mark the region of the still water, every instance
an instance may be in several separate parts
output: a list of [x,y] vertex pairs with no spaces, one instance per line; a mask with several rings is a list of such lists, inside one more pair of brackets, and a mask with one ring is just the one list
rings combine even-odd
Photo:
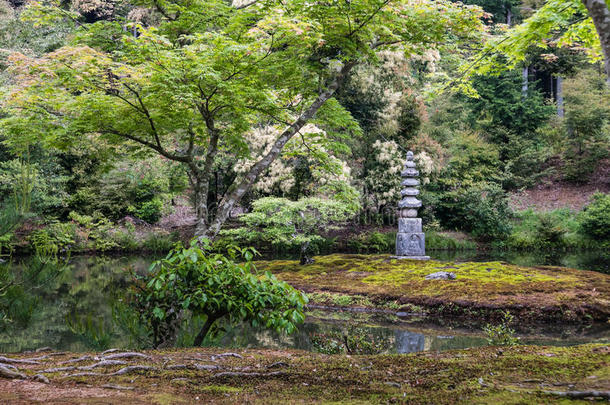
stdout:
[[[17,260],[15,264],[0,264],[0,285],[12,282],[20,286],[11,296],[1,298],[11,302],[11,322],[0,321],[0,352],[18,352],[47,346],[57,350],[83,351],[116,348],[135,348],[142,345],[134,331],[137,327],[122,301],[123,294],[129,287],[132,272],[145,273],[154,258],[148,257],[114,257],[80,256],[60,265],[34,265],[29,259]],[[482,346],[487,344],[484,334],[480,331],[424,324],[416,318],[399,318],[392,314],[358,314],[347,312],[311,311],[298,332],[288,336],[243,325],[228,328],[215,339],[208,342],[209,345],[227,347],[252,347],[314,349],[312,342],[316,337],[343,334],[350,328],[356,326],[361,334],[380,343],[386,353],[400,353],[431,350],[444,350]],[[570,329],[560,326],[556,329],[540,329],[522,332],[521,340],[524,344],[569,345],[591,342],[610,342],[610,328],[603,326],[593,329]],[[496,257],[440,254],[436,251],[435,258],[445,260],[504,260],[523,265],[537,265],[550,263],[537,261],[535,257],[517,256]],[[565,257],[549,264],[559,264],[583,269],[588,262],[596,265],[587,267],[607,273],[608,265],[603,259]],[[197,330],[193,329],[182,334],[176,345],[188,345]]]

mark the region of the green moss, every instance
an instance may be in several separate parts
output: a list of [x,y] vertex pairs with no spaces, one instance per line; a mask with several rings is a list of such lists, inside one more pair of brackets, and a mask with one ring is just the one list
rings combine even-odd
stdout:
[[200,392],[221,393],[237,393],[242,391],[242,388],[234,387],[226,385],[207,385],[199,388]]
[[[467,262],[463,263],[390,259],[390,255],[359,255],[335,254],[315,257],[313,264],[302,266],[296,261],[263,261],[256,263],[259,268],[273,272],[280,278],[307,292],[327,295],[313,297],[315,302],[338,306],[366,306],[398,309],[407,304],[427,307],[434,306],[445,314],[459,314],[479,317],[482,313],[470,310],[482,307],[492,315],[496,309],[516,308],[525,319],[564,320],[572,322],[606,318],[610,313],[610,302],[604,298],[610,294],[610,276],[599,273],[555,267],[522,267],[499,262]],[[456,274],[456,280],[426,280],[426,275],[440,271],[447,271]]]

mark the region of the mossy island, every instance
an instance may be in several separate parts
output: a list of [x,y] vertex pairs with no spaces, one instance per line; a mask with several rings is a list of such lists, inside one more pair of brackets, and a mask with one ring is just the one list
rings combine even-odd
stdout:
[[[388,255],[367,255],[336,254],[315,257],[312,264],[302,266],[296,261],[287,260],[259,261],[256,266],[262,270],[268,270],[292,285],[308,293],[313,303],[333,306],[383,308],[410,313],[423,313],[433,317],[458,317],[482,320],[497,319],[502,311],[508,310],[518,316],[520,322],[553,322],[558,321],[570,323],[607,322],[610,312],[610,276],[602,273],[550,266],[523,267],[500,262],[472,262],[456,263],[452,262],[393,259]],[[450,272],[456,275],[454,280],[427,280],[426,276],[441,271]]]

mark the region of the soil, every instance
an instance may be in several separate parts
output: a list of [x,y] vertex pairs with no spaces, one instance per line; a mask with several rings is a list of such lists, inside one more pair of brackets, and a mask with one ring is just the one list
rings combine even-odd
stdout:
[[[83,370],[48,371],[58,367],[86,367],[100,362],[107,354],[90,352],[90,359],[70,362],[82,357],[83,353],[35,353],[16,355],[4,359],[5,364],[16,358],[35,360],[34,364],[12,363],[26,378],[16,379],[0,378],[0,404],[186,404],[201,403],[224,404],[249,403],[258,404],[330,403],[489,404],[590,403],[589,399],[601,399],[610,397],[610,346],[595,344],[565,348],[532,346],[492,347],[435,353],[429,352],[405,355],[369,355],[365,356],[325,355],[292,350],[271,350],[245,349],[225,354],[219,349],[205,348],[146,351],[144,357],[124,358],[127,365],[107,365]],[[34,381],[35,374],[43,374],[49,379],[48,383]],[[120,372],[131,365],[128,372]],[[571,401],[576,396],[584,399]]]
[[591,196],[597,192],[610,193],[610,182],[599,182],[582,185],[559,183],[542,183],[536,187],[519,192],[512,193],[510,196],[510,205],[513,210],[521,210],[532,209],[535,211],[544,212],[562,208],[567,208],[573,211],[580,211],[591,202]]

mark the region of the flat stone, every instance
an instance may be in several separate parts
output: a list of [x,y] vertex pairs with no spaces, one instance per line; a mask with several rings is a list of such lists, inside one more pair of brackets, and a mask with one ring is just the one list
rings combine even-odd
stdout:
[[414,187],[419,185],[420,183],[418,179],[412,178],[407,178],[402,180],[401,185],[404,187]]
[[419,171],[413,168],[407,168],[401,172],[401,176],[404,177],[415,177],[419,176]]
[[409,187],[401,190],[401,195],[402,197],[407,196],[415,196],[419,195],[420,191],[418,189],[410,187]]
[[418,208],[422,206],[422,202],[419,200],[413,197],[406,197],[399,202],[398,207],[401,208]]
[[457,277],[455,273],[449,272],[442,271],[438,272],[432,273],[426,276],[425,277],[426,280],[455,280]]

